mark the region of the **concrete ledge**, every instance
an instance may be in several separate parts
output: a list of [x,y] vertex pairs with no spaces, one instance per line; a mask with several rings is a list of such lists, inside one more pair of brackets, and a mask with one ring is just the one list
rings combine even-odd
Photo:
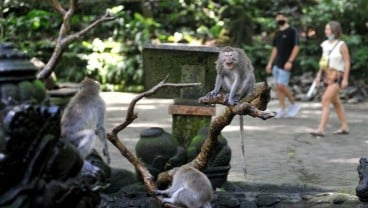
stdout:
[[52,97],[71,97],[75,95],[73,94],[76,94],[78,90],[79,89],[71,88],[59,88],[61,89],[49,90],[46,92]]
[[215,107],[203,106],[196,106],[180,105],[176,105],[174,104],[169,106],[169,114],[176,115],[188,115],[207,116],[214,116],[216,113],[216,109]]

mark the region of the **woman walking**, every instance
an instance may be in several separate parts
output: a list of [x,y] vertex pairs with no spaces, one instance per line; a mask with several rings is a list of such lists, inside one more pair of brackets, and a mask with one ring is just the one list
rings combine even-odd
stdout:
[[[325,27],[325,34],[328,39],[322,42],[321,46],[322,48],[322,59],[321,59],[319,72],[317,73],[316,80],[318,86],[322,80],[325,90],[321,99],[322,111],[319,127],[310,133],[312,136],[324,136],[330,112],[330,103],[334,104],[333,105],[340,123],[340,128],[335,131],[334,134],[349,134],[349,130],[345,114],[344,106],[342,105],[339,94],[340,88],[346,88],[348,85],[348,81],[350,69],[350,57],[348,47],[342,39],[341,41],[342,30],[339,22],[335,21],[328,22]],[[326,59],[329,61],[321,61]]]

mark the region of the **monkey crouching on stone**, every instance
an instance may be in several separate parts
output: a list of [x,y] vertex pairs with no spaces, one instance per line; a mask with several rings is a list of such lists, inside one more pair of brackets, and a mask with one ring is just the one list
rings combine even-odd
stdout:
[[86,77],[80,84],[80,89],[69,102],[64,111],[61,120],[61,138],[66,140],[76,147],[84,161],[84,163],[81,171],[82,175],[90,175],[95,176],[101,170],[84,159],[92,152],[95,144],[96,138],[97,136],[101,142],[103,147],[102,151],[109,164],[110,160],[106,135],[104,125],[105,109],[106,111],[105,103],[100,96],[100,85],[94,80]]
[[169,171],[169,175],[173,177],[172,184],[168,189],[164,190],[157,190],[156,193],[158,195],[165,195],[162,199],[162,203],[170,203],[179,206],[184,206],[188,208],[210,208],[212,207],[210,203],[213,198],[213,189],[211,183],[205,174],[198,170],[188,165],[184,165],[180,167],[177,167]]

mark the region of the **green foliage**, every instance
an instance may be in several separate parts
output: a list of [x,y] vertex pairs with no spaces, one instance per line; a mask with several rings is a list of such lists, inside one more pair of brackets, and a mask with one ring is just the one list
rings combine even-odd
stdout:
[[[368,1],[364,0],[281,0],[277,1],[261,0],[205,0],[141,1],[107,1],[82,1],[72,19],[72,33],[84,28],[94,20],[103,15],[106,9],[117,17],[114,21],[104,23],[95,28],[80,40],[69,45],[56,69],[57,80],[79,82],[86,75],[96,78],[103,84],[106,90],[138,91],[142,89],[143,68],[141,55],[144,44],[154,42],[181,42],[202,44],[214,40],[220,45],[233,45],[243,48],[251,59],[256,70],[257,80],[264,80],[266,76],[265,69],[270,54],[272,39],[277,27],[274,21],[274,15],[279,11],[287,12],[290,17],[290,22],[299,30],[301,37],[301,50],[295,64],[296,73],[311,71],[315,73],[321,52],[320,44],[324,39],[324,28],[326,23],[331,20],[338,20],[341,24],[345,34],[344,39],[348,46],[351,53],[351,71],[353,76],[368,80],[368,75],[365,66],[368,61],[368,42],[366,25]],[[47,2],[34,0],[15,0],[0,3],[3,16],[0,16],[1,41],[10,41],[16,43],[21,50],[25,51],[31,56],[35,56],[46,62],[51,56],[62,20],[60,15]],[[68,0],[61,3],[67,4]]]
[[368,51],[368,47],[362,47],[362,45],[368,43],[366,42],[368,41],[363,39],[365,38],[359,35],[352,35],[347,39],[345,40],[348,46],[349,46],[351,58],[351,74],[357,78],[365,78],[366,82],[368,79],[368,73],[366,69],[365,68],[368,62],[368,55],[367,57]]
[[60,18],[55,16],[55,14],[44,10],[36,9],[28,12],[23,16],[17,16],[13,14],[9,14],[9,17],[5,18],[1,18],[1,25],[3,26],[4,34],[3,39],[7,41],[18,41],[20,35],[24,40],[28,40],[32,39],[35,40],[39,40],[43,38],[47,38],[50,34],[50,32],[46,32],[51,30],[56,26],[53,20]]

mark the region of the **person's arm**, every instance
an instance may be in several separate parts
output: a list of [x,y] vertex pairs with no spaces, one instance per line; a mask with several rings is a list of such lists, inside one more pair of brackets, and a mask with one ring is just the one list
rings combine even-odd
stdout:
[[340,51],[342,55],[344,62],[344,73],[342,82],[341,86],[342,88],[346,88],[348,86],[348,82],[350,71],[350,56],[348,48],[346,44],[344,43],[343,43],[340,48]]
[[322,70],[320,68],[316,76],[315,81],[316,82],[316,86],[319,86],[320,84],[320,82],[322,74]]
[[[322,71],[323,71],[320,64],[319,65],[319,70],[316,76],[315,82],[316,81],[318,87],[320,84],[321,77],[322,75]],[[325,42],[326,41],[322,42],[320,46],[321,46],[322,50],[322,53],[320,59],[320,61],[324,53],[324,48]]]
[[293,27],[294,33],[294,37],[293,35],[294,41],[294,46],[289,57],[287,62],[286,62],[284,66],[285,70],[289,71],[291,70],[295,60],[298,54],[300,49],[299,44],[299,35],[296,29],[294,28]]
[[288,60],[285,64],[284,66],[285,70],[290,71],[292,69],[293,63],[299,51],[299,47],[300,49],[299,45],[295,45],[292,50],[291,54]]
[[268,63],[266,67],[266,71],[267,73],[271,73],[272,71],[271,72],[272,65],[276,57],[277,53],[277,48],[275,47],[273,47],[271,53]]
[[296,58],[298,54],[300,49],[299,45],[295,45],[292,50],[291,54],[288,60],[289,63],[293,63]]

